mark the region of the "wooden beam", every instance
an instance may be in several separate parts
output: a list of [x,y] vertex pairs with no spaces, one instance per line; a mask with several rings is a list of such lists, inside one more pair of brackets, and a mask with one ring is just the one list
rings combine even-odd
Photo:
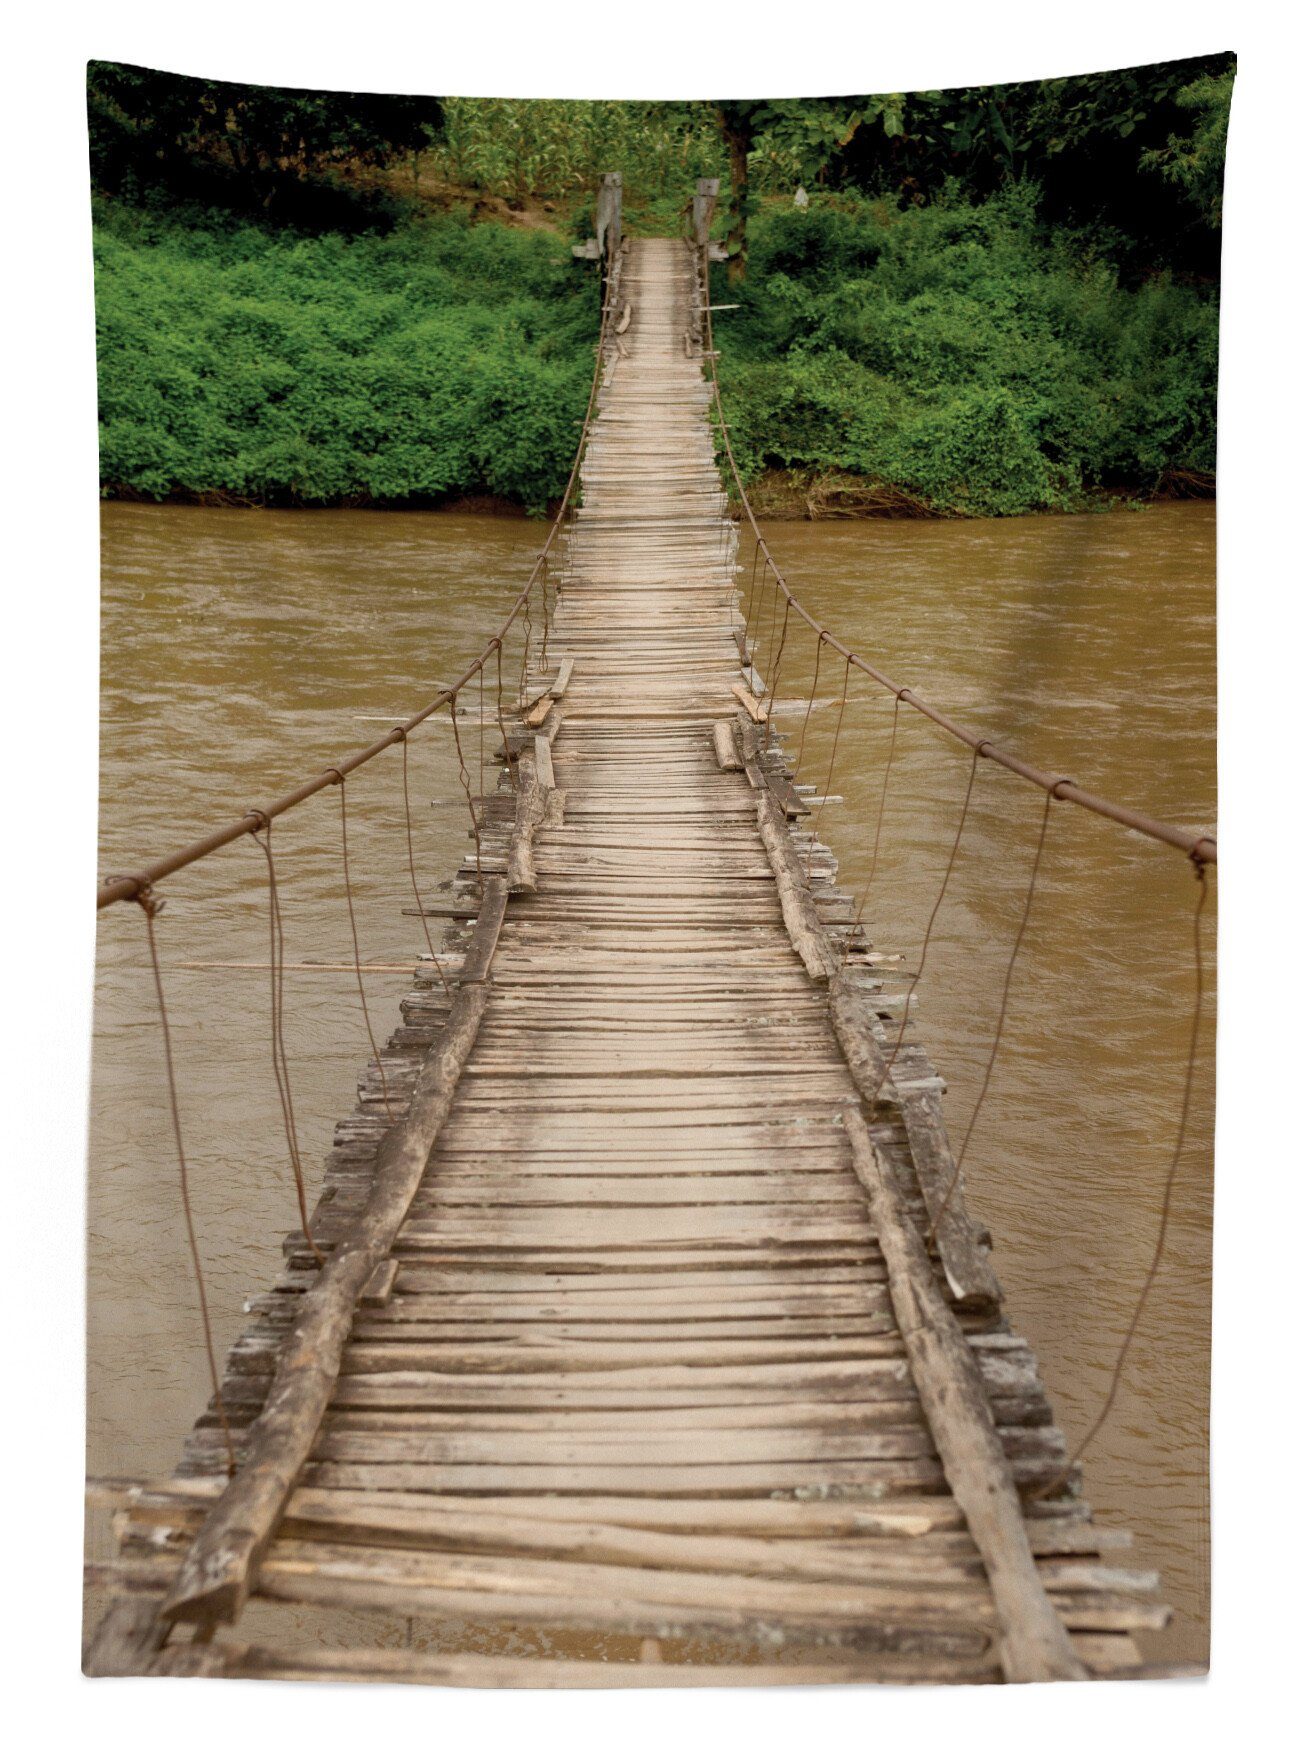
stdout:
[[918,1393],[946,1476],[985,1564],[1001,1629],[1000,1656],[1006,1680],[1023,1682],[1088,1678],[1041,1581],[1027,1539],[1020,1500],[973,1351],[939,1289],[923,1242],[908,1213],[889,1164],[870,1139],[860,1110],[849,1107],[843,1117],[852,1148],[855,1171],[866,1192],[873,1225],[888,1269],[890,1292]]
[[257,1580],[258,1568],[300,1470],[309,1455],[333,1391],[359,1298],[388,1255],[425,1171],[430,1152],[448,1116],[462,1070],[475,1041],[490,993],[483,980],[460,986],[446,1024],[426,1057],[406,1115],[382,1140],[368,1204],[335,1247],[304,1301],[304,1310],[280,1352],[265,1408],[250,1430],[245,1460],[198,1534],[161,1609],[162,1618],[210,1624],[235,1620]]

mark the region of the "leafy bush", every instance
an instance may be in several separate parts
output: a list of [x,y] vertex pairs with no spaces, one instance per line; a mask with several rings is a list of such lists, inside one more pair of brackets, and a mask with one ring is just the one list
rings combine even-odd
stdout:
[[96,255],[102,478],[108,487],[158,497],[176,493],[310,504],[347,499],[397,501],[487,491],[540,508],[564,486],[589,382],[597,310],[594,286],[558,239],[450,216],[413,222],[386,235],[295,235],[200,212],[158,214],[105,202],[97,208]]
[[1202,476],[1214,470],[1217,309],[1215,289],[1183,286],[1162,275],[1127,289],[1089,238],[1046,229],[1037,217],[1037,190],[1019,183],[973,206],[952,190],[936,204],[904,210],[844,195],[803,209],[770,207],[753,224],[748,279],[730,293],[742,306],[718,323],[723,392],[745,478],[770,467],[809,473],[845,471],[895,487],[936,512],[996,515],[1075,506],[1102,490],[1153,491],[1171,470]]

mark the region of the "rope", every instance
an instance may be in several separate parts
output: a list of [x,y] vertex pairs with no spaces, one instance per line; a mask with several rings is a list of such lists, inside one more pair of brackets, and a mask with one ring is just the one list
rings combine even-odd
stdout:
[[458,725],[455,699],[449,703],[459,768],[459,775],[465,794],[472,826],[478,884],[482,884],[481,847],[481,832],[470,784],[470,775],[464,759]]
[[883,823],[891,771],[895,753],[900,702],[896,696],[894,706],[888,750],[883,775],[870,866],[859,904],[846,944],[843,960],[846,964],[849,959],[857,932],[862,923],[865,908],[877,870]]
[[772,667],[772,675],[770,688],[771,702],[770,708],[766,707],[767,693],[763,695],[763,707],[766,730],[765,747],[770,748],[773,741],[773,720],[776,706],[780,667],[784,652],[788,630],[790,607],[788,600],[785,606],[779,642]]
[[497,667],[496,706],[497,721],[501,736],[504,760],[509,772],[510,780],[513,790],[518,789],[518,774],[516,764],[509,759],[509,742],[507,728],[504,716],[503,703],[502,641],[495,641],[495,647]]
[[601,378],[609,313],[606,309],[601,324],[587,406],[569,476],[553,521],[528,578],[500,626],[462,675],[401,725],[367,747],[341,759],[330,768],[317,773],[281,797],[208,834],[176,852],[157,859],[135,873],[109,878],[97,890],[97,910],[139,896],[156,882],[204,858],[299,805],[336,781],[332,776],[346,776],[371,761],[444,707],[475,674],[519,619],[571,509],[581,463],[587,445]]
[[379,1071],[387,1118],[393,1123],[395,1117],[390,1098],[390,1092],[385,1069],[371,1022],[363,978],[349,867],[345,777],[334,769],[340,790],[341,844],[343,874],[353,948],[355,974],[366,1028],[373,1056]]
[[1047,791],[1024,903],[1006,970],[993,1040],[981,1086],[956,1158],[954,1170],[943,1200],[933,1219],[927,1240],[927,1247],[933,1246],[939,1226],[946,1214],[960,1180],[963,1164],[980,1113],[988,1092],[1005,1025],[1013,974],[1030,916],[1044,850],[1051,810],[1056,788]]
[[267,866],[269,899],[271,1051],[273,1069],[283,1115],[283,1122],[303,1233],[318,1265],[324,1265],[325,1257],[314,1240],[311,1229],[284,1036],[284,935],[275,866],[271,845],[271,824],[266,824],[263,840],[257,831],[251,831],[251,837],[264,854]]
[[814,817],[809,845],[808,859],[805,875],[807,879],[811,880],[812,864],[822,816],[833,779],[834,770],[847,701],[850,675],[850,662],[846,659],[840,704],[822,796]]
[[813,708],[818,685],[824,636],[824,631],[818,634],[816,645],[816,658],[812,683],[802,724],[797,751],[793,767],[793,778],[797,782],[800,770],[809,722]]
[[750,586],[745,615],[746,631],[752,620],[759,559],[761,555],[760,544],[756,538],[751,570]]
[[163,1041],[166,1077],[172,1126],[178,1162],[181,1198],[215,1407],[220,1421],[227,1453],[229,1476],[236,1473],[235,1449],[220,1382],[201,1260],[189,1191],[189,1174],[183,1139],[172,1049],[170,1023],[164,992],[153,919],[164,904],[147,888],[135,897],[143,912]]
[[978,749],[973,755],[960,816],[941,884],[928,918],[916,969],[905,994],[903,1012],[897,1037],[874,1091],[868,1101],[873,1105],[892,1070],[904,1041],[909,1021],[911,1001],[924,972],[936,922],[952,876],[968,816],[980,756]]
[[1032,1496],[1044,1498],[1060,1490],[1106,1423],[1114,1407],[1123,1378],[1126,1359],[1133,1346],[1146,1305],[1160,1271],[1169,1227],[1175,1186],[1187,1136],[1201,1029],[1205,989],[1202,926],[1209,888],[1205,863],[1195,858],[1194,867],[1199,892],[1192,916],[1192,936],[1194,963],[1194,997],[1176,1137],[1163,1186],[1162,1206],[1154,1249],[1115,1360],[1109,1385],[1101,1408],[1057,1477]]
[[427,922],[425,904],[419,890],[416,874],[411,818],[411,810],[408,777],[407,734],[401,746],[402,752],[402,779],[408,867],[411,885],[429,954],[439,976],[446,998],[451,997],[451,989],[435,948]]
[[[1052,785],[1063,784],[1069,788],[1058,795],[1063,799],[1179,850],[1198,863],[1216,863],[1217,847],[1214,836],[1197,835],[1090,792],[1071,782],[1059,782],[1055,776],[996,745],[992,739],[971,730],[943,713],[829,633],[827,638],[833,649],[864,674],[971,749],[1047,792]],[[706,327],[706,355],[708,359],[714,411],[722,436],[722,444],[742,510],[779,591],[815,633],[822,627],[790,590],[763,537],[739,471],[723,410],[712,328],[711,306],[707,296],[708,270],[706,251],[701,252],[701,280],[706,292],[702,309]]]

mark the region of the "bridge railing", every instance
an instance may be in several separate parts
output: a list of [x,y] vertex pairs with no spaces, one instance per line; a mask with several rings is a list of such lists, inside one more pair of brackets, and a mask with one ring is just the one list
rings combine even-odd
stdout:
[[[404,1172],[427,1157],[430,1115],[423,1119],[417,1101],[403,1117],[393,1113],[385,1069],[369,1015],[350,878],[346,797],[347,779],[397,746],[401,749],[408,874],[434,969],[452,1003],[451,1030],[457,1035],[461,1005],[474,1034],[477,999],[484,1001],[483,981],[471,980],[468,968],[454,995],[432,943],[415,868],[408,782],[408,742],[415,731],[441,711],[449,711],[481,878],[481,826],[459,735],[459,699],[472,686],[480,714],[486,689],[492,692],[512,783],[518,783],[505,722],[503,663],[507,635],[516,627],[522,641],[521,678],[512,695],[516,704],[532,653],[531,606],[538,593],[543,634],[537,656],[546,654],[550,619],[549,570],[577,500],[581,463],[588,443],[605,364],[615,346],[611,299],[601,312],[588,399],[566,485],[541,548],[502,622],[453,682],[374,742],[346,753],[275,798],[130,871],[108,877],[97,888],[98,911],[132,900],[143,915],[162,1045],[168,1109],[177,1164],[182,1212],[215,1408],[226,1436],[230,1469],[235,1473],[235,1451],[226,1415],[206,1293],[204,1269],[191,1207],[189,1174],[167,1002],[155,923],[163,903],[156,886],[247,836],[260,848],[266,862],[271,929],[272,1055],[302,1231],[311,1252],[323,1263],[312,1234],[283,1029],[281,979],[285,969],[279,893],[271,834],[272,822],[331,788],[338,788],[342,869],[362,1016],[380,1077],[387,1117],[396,1124],[386,1139],[391,1158],[405,1158]],[[334,1252],[318,1279],[334,1305],[353,1307],[361,1258],[358,1249]],[[482,878],[482,915],[502,910],[506,887],[503,878]],[[609,209],[608,241],[611,266],[619,264],[620,194],[617,207]]]
[[[971,756],[970,772],[951,849],[904,1000],[897,1038],[885,1061],[887,1079],[904,1044],[912,999],[925,969],[935,925],[954,874],[981,760],[991,762],[1037,789],[1045,799],[1028,880],[1007,962],[996,1018],[979,1089],[954,1160],[951,1180],[932,1221],[929,1240],[933,1242],[960,1181],[967,1150],[986,1100],[1004,1036],[1013,977],[1032,912],[1054,803],[1065,802],[1187,856],[1198,883],[1191,919],[1192,1004],[1174,1140],[1164,1177],[1155,1245],[1115,1359],[1102,1405],[1070,1458],[1064,1479],[1109,1418],[1122,1380],[1124,1365],[1165,1253],[1177,1177],[1188,1136],[1206,989],[1203,930],[1210,875],[1217,866],[1215,835],[1171,824],[1041,767],[945,713],[831,632],[796,596],[767,543],[739,469],[721,389],[713,321],[710,230],[716,187],[701,180],[691,212],[688,241],[696,259],[697,304],[695,337],[700,342],[711,385],[711,409],[739,514],[739,530],[753,542],[740,643],[742,664],[752,683],[750,715],[770,745],[779,681],[792,626],[804,628],[815,638],[815,662],[792,773],[797,780],[825,651],[843,662],[842,691],[822,792],[809,835],[809,869],[844,727],[852,672],[858,672],[893,698],[893,714],[869,863],[847,944],[853,946],[877,870],[886,800],[901,710],[905,706],[935,725]],[[770,626],[761,632],[771,581]],[[761,655],[762,675],[754,667],[754,651]]]

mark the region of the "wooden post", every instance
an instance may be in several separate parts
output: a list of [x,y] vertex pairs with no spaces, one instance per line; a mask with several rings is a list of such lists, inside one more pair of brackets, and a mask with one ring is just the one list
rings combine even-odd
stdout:
[[696,248],[703,249],[708,245],[712,219],[719,190],[719,178],[700,178],[697,182],[692,208],[692,236]]
[[606,286],[613,259],[622,242],[622,178],[620,172],[603,173],[596,195],[595,235],[581,243],[573,246],[573,256],[589,261],[599,261],[602,265],[601,279]]
[[597,196],[596,213],[596,235],[601,259],[607,265],[620,245],[622,236],[622,178],[620,173],[612,172],[602,176]]

